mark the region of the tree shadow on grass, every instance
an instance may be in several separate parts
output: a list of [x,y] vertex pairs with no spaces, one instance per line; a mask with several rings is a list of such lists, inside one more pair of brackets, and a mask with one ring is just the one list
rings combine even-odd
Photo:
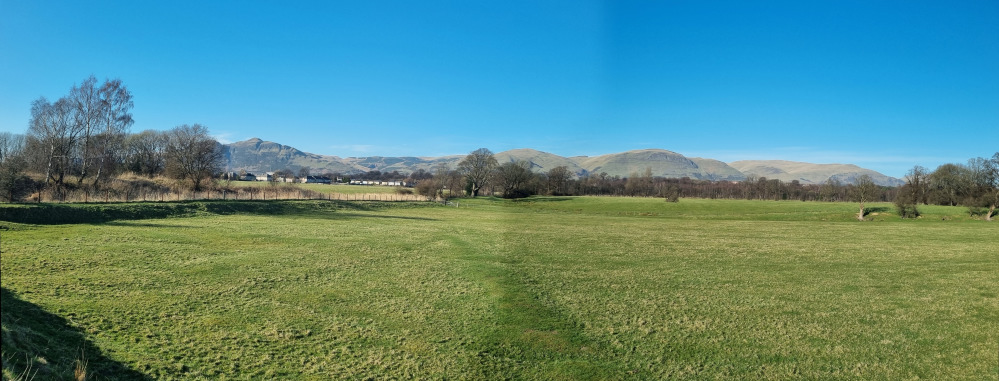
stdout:
[[533,196],[531,197],[512,200],[515,202],[553,202],[568,201],[574,199],[573,197],[563,196]]
[[[341,220],[366,218],[389,219],[393,219],[417,221],[439,221],[438,219],[423,217],[406,216],[386,215],[369,214],[349,213],[311,213],[309,214],[303,215],[311,218],[331,220]],[[276,216],[283,218],[301,218],[302,215],[284,215],[282,216]]]
[[114,221],[103,223],[101,224],[103,225],[129,227],[139,227],[162,228],[190,228],[191,226],[178,225],[174,224],[167,224],[151,223],[135,222],[127,220],[122,221]]
[[64,318],[48,312],[36,305],[22,300],[6,288],[0,288],[0,323],[2,323],[2,366],[4,373],[14,377],[22,376],[26,379],[46,380],[55,379],[73,379],[76,360],[85,360],[87,379],[98,380],[151,380],[151,378],[128,367],[106,356],[76,328],[72,327]]
[[864,216],[867,216],[873,213],[886,213],[890,211],[890,208],[886,207],[868,207],[864,209]]
[[366,202],[331,200],[274,200],[262,201],[243,200],[239,201],[193,201],[171,202],[65,204],[33,204],[0,206],[0,221],[30,224],[48,225],[71,224],[101,224],[113,221],[130,220],[159,219],[173,217],[187,217],[206,214],[219,215],[245,214],[250,215],[293,215],[307,213],[334,213],[344,211],[375,211],[389,209],[395,206],[389,202]]

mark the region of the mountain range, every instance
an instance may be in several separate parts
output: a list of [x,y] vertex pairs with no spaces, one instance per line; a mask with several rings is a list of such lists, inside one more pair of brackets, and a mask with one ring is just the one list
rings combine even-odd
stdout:
[[[844,183],[852,183],[866,173],[879,185],[896,186],[903,184],[902,180],[851,164],[819,164],[774,160],[755,160],[737,161],[728,163],[708,158],[687,157],[678,153],[662,149],[644,149],[594,156],[564,157],[550,153],[524,148],[495,153],[495,158],[501,163],[506,162],[527,161],[535,172],[545,172],[557,166],[565,166],[578,176],[605,173],[610,176],[628,177],[651,168],[652,175],[673,178],[688,177],[694,179],[718,181],[742,181],[749,177],[777,179],[787,182],[796,180],[803,184],[821,184],[831,179]],[[454,169],[465,155],[455,155],[436,157],[340,157],[304,152],[289,146],[256,138],[224,145],[228,170],[235,171],[260,172],[307,167],[314,173],[336,172],[346,174],[353,174],[372,171],[409,173],[421,169],[431,172],[438,163],[446,163]]]

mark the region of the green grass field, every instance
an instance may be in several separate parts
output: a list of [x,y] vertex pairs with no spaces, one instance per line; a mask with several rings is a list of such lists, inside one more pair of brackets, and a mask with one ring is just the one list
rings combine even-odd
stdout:
[[[27,363],[38,379],[71,378],[74,360],[85,356],[94,379],[619,379],[999,379],[999,224],[967,218],[963,208],[923,207],[923,219],[899,220],[888,204],[874,204],[870,222],[857,222],[856,204],[695,200],[667,203],[660,199],[584,197],[462,201],[460,208],[421,203],[287,201],[255,204],[192,203],[148,220],[91,206],[83,215],[102,216],[99,223],[27,224],[3,223],[10,231],[2,231],[2,343],[5,378],[24,374]],[[0,217],[30,215],[12,210],[31,206],[0,206]]]

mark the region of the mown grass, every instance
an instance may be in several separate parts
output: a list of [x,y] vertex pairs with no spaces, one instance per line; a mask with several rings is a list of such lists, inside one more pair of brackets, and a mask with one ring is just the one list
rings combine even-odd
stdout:
[[[31,328],[11,317],[7,304],[14,297],[78,334],[109,362],[154,379],[328,379],[332,378],[513,379],[986,379],[999,377],[999,257],[995,244],[999,226],[967,218],[962,208],[925,208],[921,220],[898,220],[885,203],[864,224],[854,220],[855,204],[692,200],[670,203],[655,199],[586,197],[462,201],[460,209],[433,204],[276,202],[265,212],[241,206],[222,214],[205,209],[182,217],[53,225],[4,224],[15,230],[2,232],[3,358],[27,358],[50,374],[71,375],[64,366],[41,346],[22,346],[9,335]],[[25,363],[12,360],[9,373],[19,373]]]

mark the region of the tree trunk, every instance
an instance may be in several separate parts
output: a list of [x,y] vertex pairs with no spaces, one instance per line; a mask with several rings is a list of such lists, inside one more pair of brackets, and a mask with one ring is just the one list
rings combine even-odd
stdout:
[[94,181],[94,185],[95,189],[97,187],[102,175],[102,171],[105,163],[105,156],[102,155],[101,159],[100,160],[98,169]]
[[865,216],[864,209],[864,205],[862,204],[860,204],[860,209],[858,215],[858,220],[860,221],[864,221],[864,214]]
[[86,168],[88,164],[87,163],[86,159],[85,158],[82,162],[83,164],[82,168],[81,173],[77,175],[78,179],[77,180],[77,184],[80,185],[84,182],[83,181],[87,175],[87,171]]
[[46,169],[45,181],[47,184],[52,177],[51,171],[52,173],[52,168],[54,157],[55,148],[54,144],[50,143],[50,147],[49,158]]
[[985,217],[985,220],[990,222],[992,221],[992,217],[991,217],[995,211],[996,205],[994,202],[993,204],[991,204],[988,212]]

